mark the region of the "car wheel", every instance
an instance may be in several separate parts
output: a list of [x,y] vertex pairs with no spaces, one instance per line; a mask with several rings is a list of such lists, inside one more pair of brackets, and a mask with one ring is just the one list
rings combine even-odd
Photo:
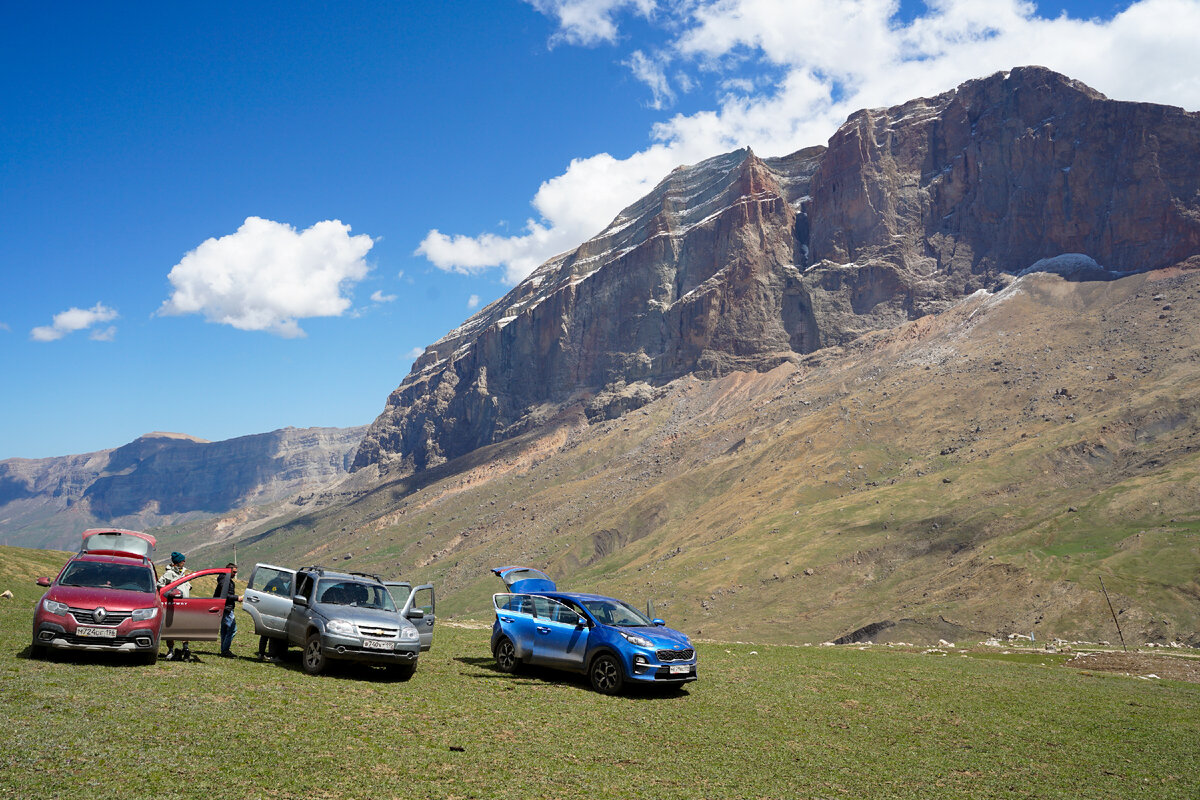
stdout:
[[411,679],[415,673],[417,666],[416,664],[398,664],[394,665],[389,665],[387,669],[389,675],[393,676],[403,681]]
[[327,662],[321,643],[319,634],[313,634],[307,638],[302,659],[302,668],[308,675],[319,675],[324,669]]
[[589,670],[589,675],[592,687],[599,693],[609,695],[617,694],[623,686],[624,677],[621,665],[615,657],[604,652],[594,659]]
[[513,674],[519,669],[520,661],[516,653],[515,648],[511,640],[506,637],[502,637],[497,643],[494,649],[494,654],[499,670],[504,673]]

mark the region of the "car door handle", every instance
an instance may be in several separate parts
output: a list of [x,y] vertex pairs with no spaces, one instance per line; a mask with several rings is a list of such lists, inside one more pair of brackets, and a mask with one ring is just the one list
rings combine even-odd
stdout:
[[501,616],[500,619],[501,622],[510,624],[515,622],[515,618],[505,616]]
[[537,626],[536,629],[538,633],[543,634],[550,634],[550,628],[543,626]]
[[261,600],[256,596],[252,596],[244,598],[248,601],[253,603],[257,603]]

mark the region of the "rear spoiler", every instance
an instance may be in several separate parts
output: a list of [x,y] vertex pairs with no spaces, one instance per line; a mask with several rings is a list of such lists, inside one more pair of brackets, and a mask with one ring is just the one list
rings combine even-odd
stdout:
[[156,539],[152,535],[135,531],[120,529],[90,529],[83,532],[80,553],[86,553],[149,558],[150,553],[155,549]]

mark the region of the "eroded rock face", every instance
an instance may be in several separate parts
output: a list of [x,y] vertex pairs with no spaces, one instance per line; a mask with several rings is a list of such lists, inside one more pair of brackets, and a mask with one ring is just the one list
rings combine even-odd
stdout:
[[599,236],[544,264],[519,286],[426,350],[365,436],[354,459],[354,469],[376,464],[384,472],[421,470],[525,430],[575,402],[592,417],[614,416],[648,402],[663,383],[689,373],[709,378],[736,370],[765,370],[789,359],[939,310],[966,293],[995,287],[1039,260],[1067,253],[1083,253],[1108,269],[1132,271],[1169,266],[1200,250],[1200,115],[1169,107],[1110,101],[1088,87],[1045,69],[1028,67],[974,81],[934,98],[853,114],[824,147],[809,148],[783,158],[762,159],[745,149],[673,171],[654,191],[622,212]]
[[75,546],[78,532],[97,520],[143,527],[166,524],[191,515],[222,513],[250,504],[274,501],[311,486],[325,485],[346,475],[365,427],[350,428],[291,428],[217,442],[170,434],[149,434],[119,448],[89,454],[41,459],[10,459],[0,462],[0,508],[6,520],[0,530],[6,540],[33,546]]

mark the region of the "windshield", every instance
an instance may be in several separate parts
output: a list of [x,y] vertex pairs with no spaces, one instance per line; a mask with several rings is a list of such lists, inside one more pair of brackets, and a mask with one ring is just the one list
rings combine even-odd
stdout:
[[397,611],[391,596],[384,585],[344,579],[322,579],[318,585],[317,602],[332,605],[341,605],[390,611]]
[[602,624],[626,627],[652,627],[653,623],[644,615],[632,607],[621,601],[613,599],[599,599],[597,600],[582,600],[578,601]]
[[153,573],[147,567],[141,566],[93,562],[72,562],[64,571],[59,581],[59,585],[95,588],[109,588],[154,594],[156,588]]

